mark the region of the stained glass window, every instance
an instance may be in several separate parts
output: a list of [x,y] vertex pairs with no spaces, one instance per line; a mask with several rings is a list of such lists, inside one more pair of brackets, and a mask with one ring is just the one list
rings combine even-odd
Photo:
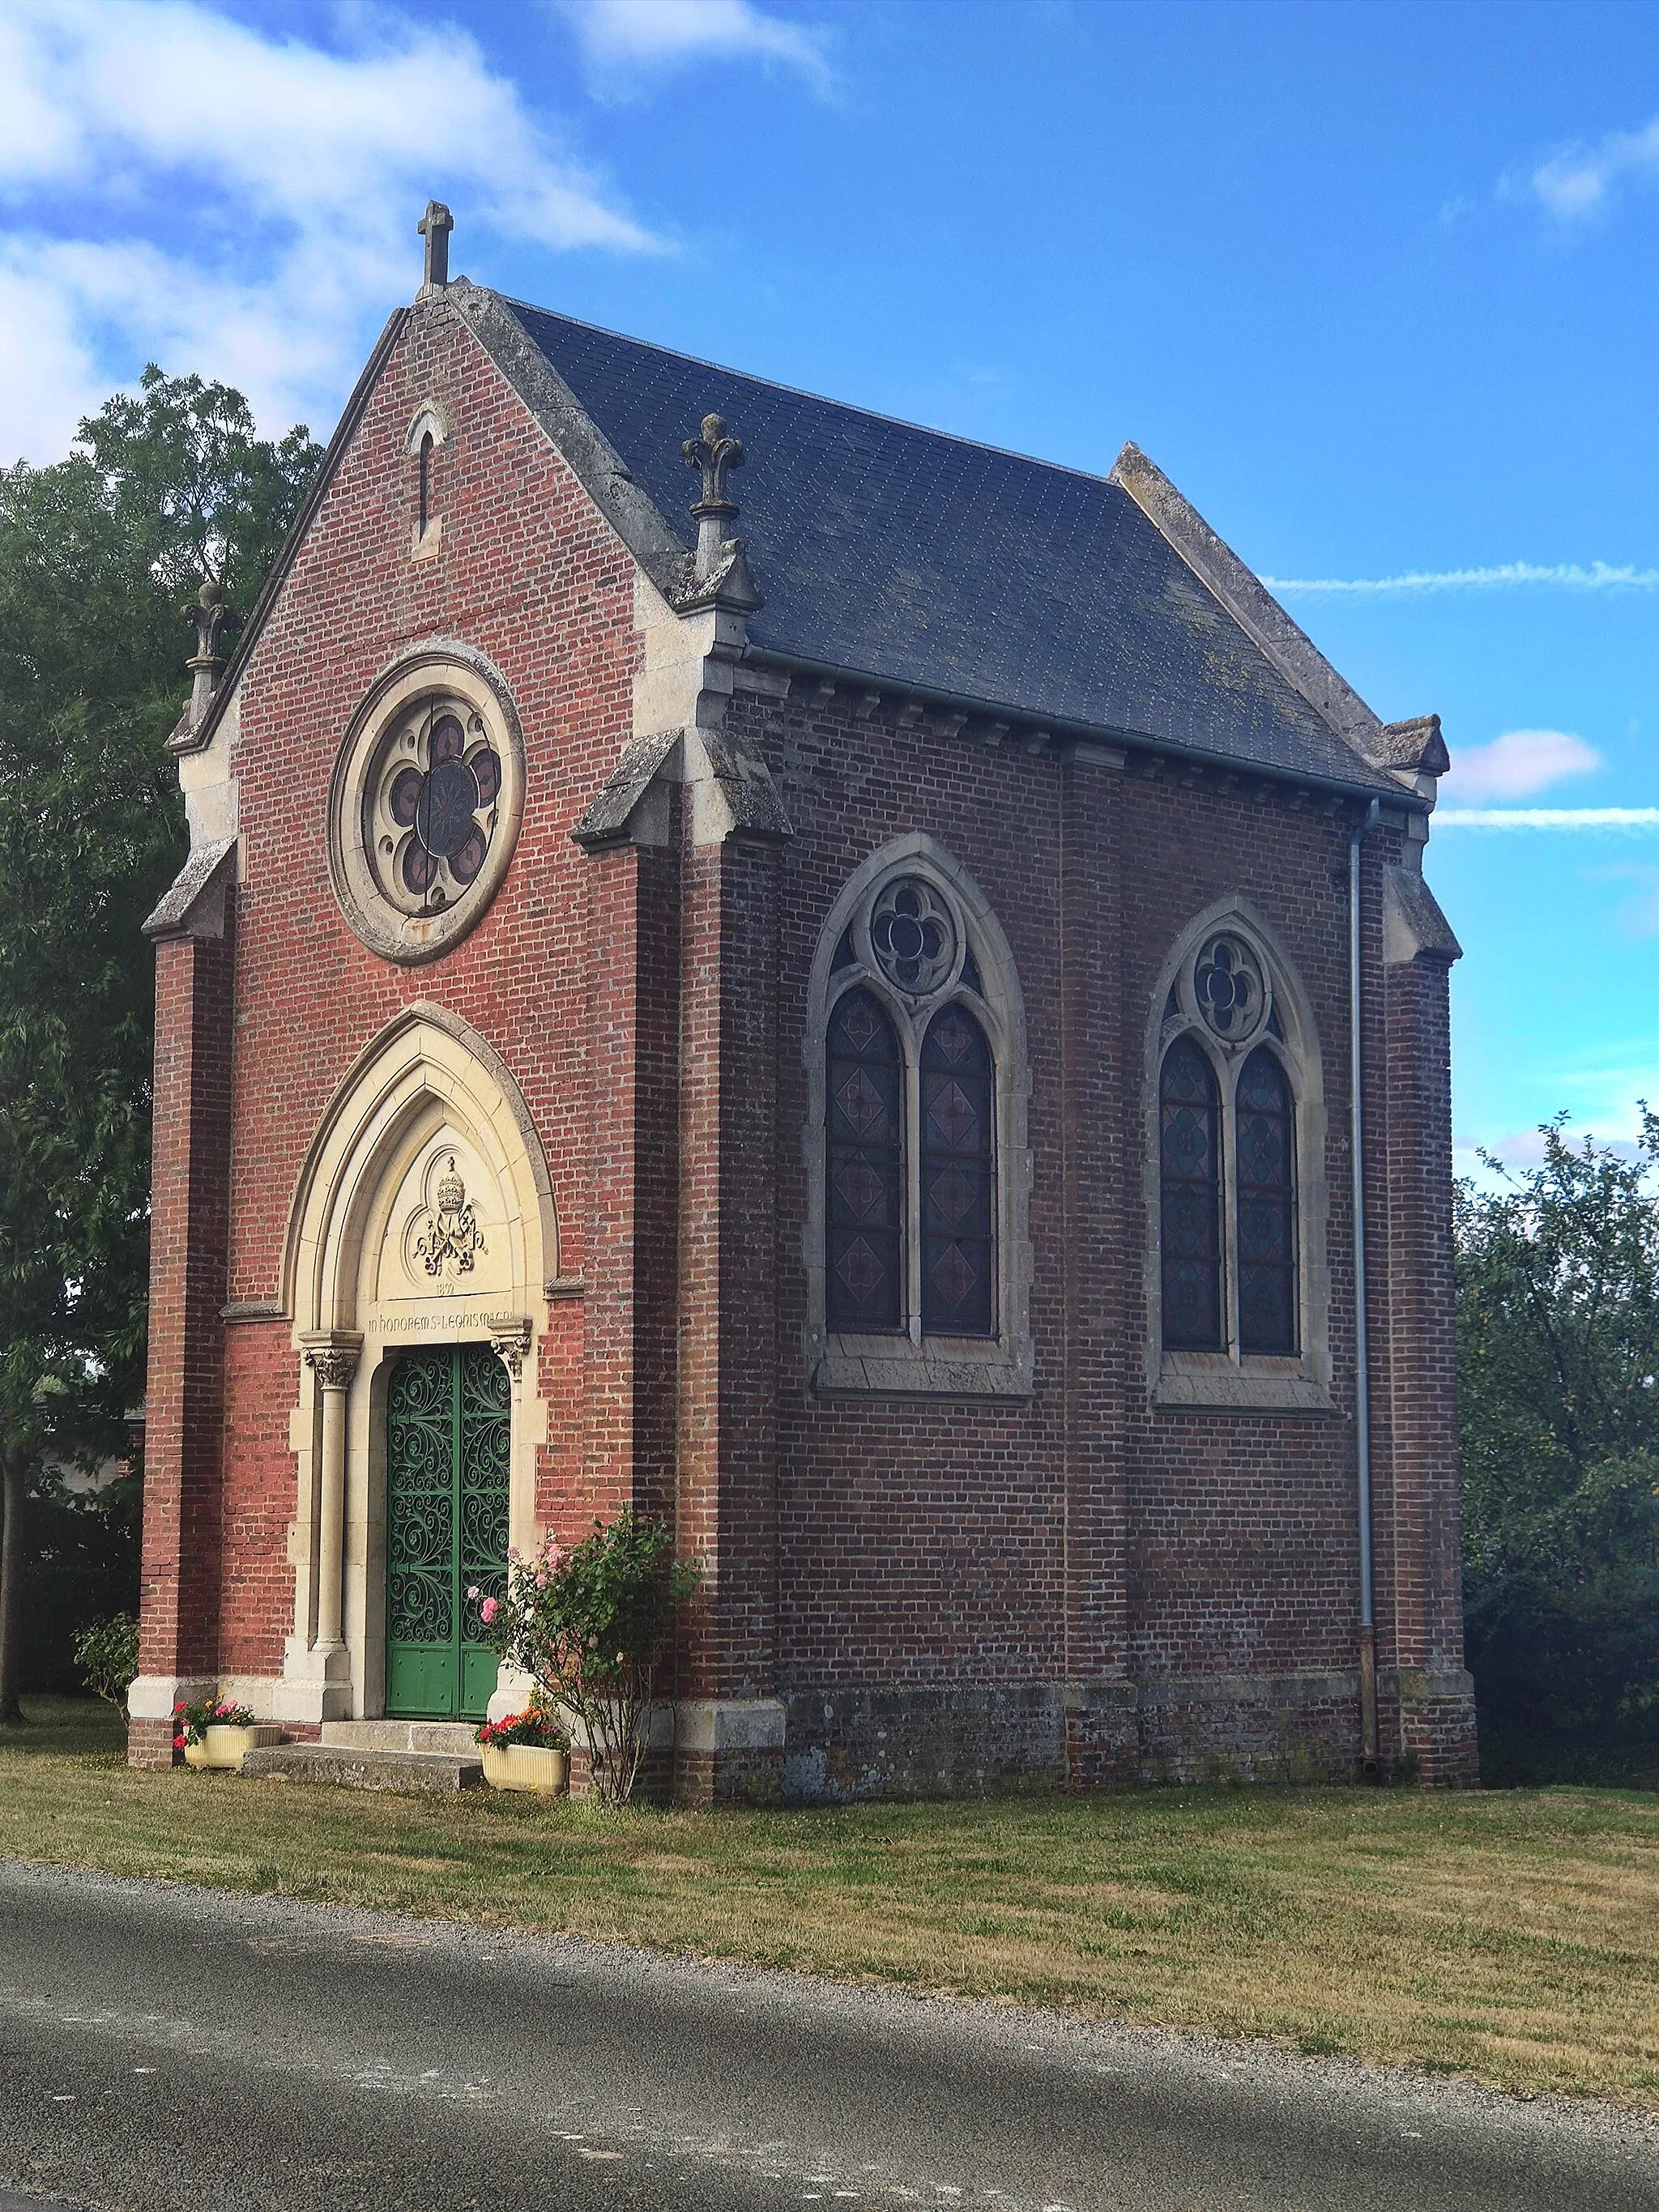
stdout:
[[1275,1054],[1259,1046],[1243,1064],[1237,1091],[1237,1176],[1239,1347],[1244,1353],[1293,1354],[1297,1349],[1293,1164],[1294,1112],[1288,1079]]
[[438,910],[465,891],[483,868],[495,829],[501,780],[501,763],[478,717],[457,702],[420,710],[397,732],[384,753],[374,800],[374,860],[383,886],[404,912]]
[[1216,1079],[1205,1053],[1189,1036],[1176,1040],[1164,1057],[1160,1079],[1160,1187],[1163,1340],[1167,1349],[1215,1351],[1223,1348],[1219,1194],[1219,1096]]
[[860,988],[843,994],[832,1010],[827,1042],[826,1189],[826,1293],[829,1325],[844,1330],[896,1331],[904,1326],[904,1171],[902,1066],[897,1039],[887,1014],[870,990]]
[[921,878],[902,878],[885,888],[876,902],[871,918],[870,939],[876,959],[889,981],[908,997],[920,998],[946,985],[956,953],[957,931],[950,909],[938,891]]
[[994,1333],[994,1063],[984,1032],[964,1006],[952,1003],[934,1015],[924,1038],[921,1067],[921,1311],[924,1333],[983,1337]]

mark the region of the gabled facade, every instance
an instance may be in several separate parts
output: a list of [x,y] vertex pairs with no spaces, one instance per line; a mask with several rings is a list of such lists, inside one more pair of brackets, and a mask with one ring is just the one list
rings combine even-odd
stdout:
[[1458,951],[1420,872],[1443,748],[1436,720],[1384,726],[1134,447],[1103,481],[870,416],[532,310],[445,273],[446,216],[428,210],[428,281],[386,326],[261,604],[221,679],[205,629],[197,696],[174,739],[192,828],[191,860],[158,912],[157,1128],[143,1638],[131,1755],[169,1760],[173,1698],[211,1683],[304,1740],[394,1717],[430,1730],[517,1698],[470,1636],[465,1590],[545,1528],[572,1538],[627,1500],[669,1516],[706,1571],[660,1714],[663,1772],[687,1802],[1175,1778],[1324,1776],[1407,1759],[1436,1783],[1472,1774],[1474,1712],[1462,1655],[1452,1355],[1447,975]]

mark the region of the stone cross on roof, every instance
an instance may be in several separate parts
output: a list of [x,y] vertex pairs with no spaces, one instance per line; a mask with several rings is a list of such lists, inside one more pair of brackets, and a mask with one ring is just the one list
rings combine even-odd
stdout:
[[428,203],[416,230],[425,241],[422,289],[446,287],[448,283],[448,242],[454,222],[448,206],[432,199]]

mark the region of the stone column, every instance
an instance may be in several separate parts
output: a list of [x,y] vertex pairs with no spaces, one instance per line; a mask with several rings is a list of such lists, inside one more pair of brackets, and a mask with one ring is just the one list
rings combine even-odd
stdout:
[[336,1336],[325,1344],[308,1346],[304,1358],[316,1376],[320,1400],[321,1428],[314,1652],[323,1658],[344,1650],[343,1630],[343,1534],[347,1465],[347,1422],[349,1392],[357,1365],[361,1339]]

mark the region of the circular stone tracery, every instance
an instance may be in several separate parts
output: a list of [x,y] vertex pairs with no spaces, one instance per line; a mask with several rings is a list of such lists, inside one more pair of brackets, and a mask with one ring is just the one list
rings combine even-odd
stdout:
[[1254,953],[1243,941],[1231,933],[1221,933],[1208,939],[1198,954],[1193,970],[1193,994],[1202,1019],[1216,1035],[1230,1042],[1239,1042],[1254,1034],[1267,1014],[1267,989],[1261,969]]
[[404,964],[439,957],[480,919],[506,875],[524,805],[524,751],[517,720],[501,679],[487,662],[462,647],[415,647],[379,680],[354,716],[334,770],[330,807],[330,867],[336,894],[354,931],[378,954]]
[[940,988],[948,979],[956,963],[957,940],[955,922],[944,900],[920,878],[906,877],[890,884],[878,898],[869,925],[871,947],[883,975],[908,997],[921,998]]
[[495,828],[495,803],[501,787],[501,763],[481,718],[460,702],[425,702],[389,733],[370,780],[374,869],[384,895],[408,912],[428,914],[441,911],[475,882],[483,866]]

